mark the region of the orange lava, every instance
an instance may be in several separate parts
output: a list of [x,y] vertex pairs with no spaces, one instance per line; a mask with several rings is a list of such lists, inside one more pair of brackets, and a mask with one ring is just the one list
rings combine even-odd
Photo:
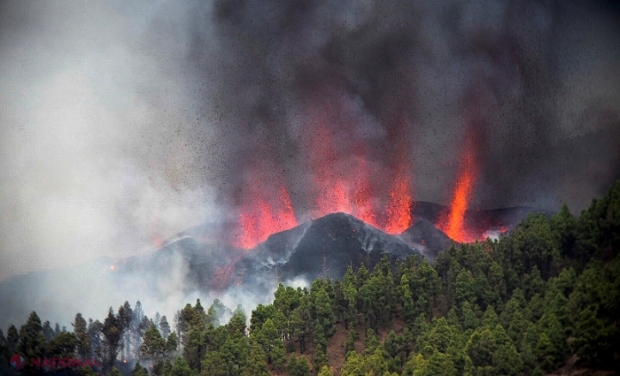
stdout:
[[[316,130],[315,137],[310,140],[309,149],[311,155],[310,162],[314,177],[315,207],[314,217],[318,217],[335,212],[342,212],[351,213],[353,210],[352,204],[354,195],[352,191],[352,181],[347,178],[347,173],[337,166],[337,151],[331,136],[327,128],[318,124]],[[350,166],[353,168],[358,167],[356,170],[361,174],[365,173],[359,169],[359,166]]]
[[[399,234],[406,230],[411,224],[411,190],[408,175],[402,172],[406,168],[401,168],[392,176],[381,176],[380,171],[373,171],[365,156],[365,151],[363,147],[357,147],[350,152],[357,155],[345,160],[336,160],[337,153],[336,144],[320,117],[315,115],[315,138],[308,143],[307,151],[310,156],[310,166],[314,177],[315,207],[313,213],[314,219],[335,212],[343,212],[354,216],[371,225],[391,234]],[[376,180],[393,179],[392,187],[387,198],[387,205],[381,205],[381,201],[375,199],[376,190],[373,186],[371,176],[375,176]],[[363,145],[363,141],[358,139],[358,145]]]
[[395,179],[393,189],[391,190],[387,209],[387,222],[385,226],[384,231],[390,234],[399,234],[403,232],[411,226],[411,209],[412,199],[410,193],[409,180],[404,178],[403,174],[398,174]]
[[[283,169],[277,162],[260,160],[246,170],[244,187],[237,203],[239,208],[238,231],[233,243],[239,248],[250,249],[266,239],[271,234],[297,226],[297,218],[317,218],[336,212],[347,213],[390,234],[400,234],[411,225],[412,188],[410,166],[405,162],[408,149],[399,137],[393,137],[394,150],[381,151],[381,163],[373,162],[373,146],[359,131],[356,118],[339,113],[338,94],[329,93],[316,97],[308,103],[300,129],[299,148],[305,186],[296,181],[297,186],[287,186],[285,176],[272,176]],[[296,204],[302,204],[297,214],[290,198],[289,191],[291,187],[304,190]],[[398,166],[393,169],[385,169],[385,165]],[[386,154],[392,163],[385,163]],[[274,190],[278,192],[275,198]]]
[[269,188],[261,186],[261,181],[254,181],[249,183],[244,191],[244,201],[252,203],[243,206],[244,210],[239,216],[239,232],[233,244],[239,248],[248,249],[252,248],[262,241],[266,240],[269,235],[295,227],[297,222],[289,194],[283,184],[275,196],[269,190]]
[[436,226],[448,235],[447,236],[456,241],[462,243],[471,243],[482,238],[472,233],[466,228],[465,221],[465,214],[467,210],[472,193],[475,179],[475,169],[473,153],[473,146],[471,140],[466,141],[465,151],[460,164],[460,170],[452,200],[450,206],[450,211],[447,217],[440,221]]
[[450,212],[446,223],[441,228],[450,238],[458,242],[472,242],[476,240],[476,237],[469,234],[466,230],[464,224],[464,216],[467,209],[469,197],[472,189],[472,177],[465,173],[459,177],[459,178],[452,202],[450,206]]
[[359,164],[358,171],[354,187],[353,202],[354,215],[361,220],[375,227],[380,227],[378,221],[377,214],[372,201],[373,191],[369,176],[369,171],[368,163],[362,160],[358,162]]

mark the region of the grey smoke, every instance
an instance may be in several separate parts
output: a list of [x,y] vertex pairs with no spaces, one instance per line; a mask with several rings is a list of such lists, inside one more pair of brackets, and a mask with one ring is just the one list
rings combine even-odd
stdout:
[[[208,5],[215,28],[214,34],[195,33],[195,59],[205,73],[205,91],[212,101],[230,145],[222,162],[222,180],[230,182],[229,171],[243,171],[255,157],[268,158],[283,167],[301,208],[308,206],[305,176],[312,173],[302,161],[308,156],[303,142],[314,135],[314,128],[305,120],[310,112],[325,111],[335,138],[341,143],[339,160],[345,160],[353,153],[346,140],[365,143],[372,152],[365,155],[383,168],[373,177],[376,185],[388,184],[394,163],[394,139],[406,146],[415,199],[449,203],[467,128],[472,129],[478,144],[478,178],[473,205],[484,208],[518,205],[540,206],[554,210],[565,200],[574,211],[579,210],[620,176],[620,100],[618,64],[620,60],[618,14],[601,2],[505,1],[462,2],[458,1],[340,2],[314,1],[278,1],[265,3],[221,0]],[[215,44],[217,53],[209,54],[199,47]],[[204,23],[204,12],[199,12],[195,24]]]

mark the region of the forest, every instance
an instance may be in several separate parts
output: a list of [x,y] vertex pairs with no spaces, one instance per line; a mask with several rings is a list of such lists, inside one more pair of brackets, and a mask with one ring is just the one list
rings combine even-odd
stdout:
[[[115,309],[111,308],[103,320],[87,319],[77,312],[70,328],[54,327],[33,311],[20,327],[11,324],[6,333],[0,332],[0,373],[4,375],[83,375],[182,376],[340,375],[345,376],[508,375],[582,374],[613,375],[620,369],[620,187],[618,182],[577,216],[573,216],[565,204],[554,216],[531,215],[508,235],[498,240],[455,245],[441,253],[433,263],[418,257],[392,261],[385,256],[378,264],[351,266],[342,280],[319,278],[306,289],[279,285],[270,304],[256,306],[248,315],[240,305],[233,311],[216,299],[206,308],[199,299],[179,309],[174,317],[158,316],[147,318],[140,302],[132,306],[127,302]],[[96,358],[101,366],[66,367],[48,362],[46,367],[30,364],[30,359]],[[13,354],[21,354],[27,363],[19,372],[9,364]]]

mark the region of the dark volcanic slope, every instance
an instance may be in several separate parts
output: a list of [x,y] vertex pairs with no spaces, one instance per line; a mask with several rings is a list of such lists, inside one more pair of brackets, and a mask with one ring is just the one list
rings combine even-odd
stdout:
[[349,265],[358,266],[361,262],[369,266],[375,264],[385,252],[392,258],[403,258],[407,255],[421,255],[418,251],[396,236],[389,235],[349,215],[341,213],[334,213],[315,220],[291,230],[271,236],[267,241],[257,247],[256,252],[251,252],[240,264],[246,282],[252,281],[252,276],[256,273],[274,274],[276,264],[280,280],[290,279],[302,276],[310,280],[325,274],[331,277],[341,278]]
[[452,240],[443,232],[435,227],[434,224],[424,219],[417,219],[411,227],[401,234],[401,238],[410,245],[421,251],[424,256],[431,260],[435,259],[439,252],[448,248],[452,244]]
[[[123,271],[145,275],[151,274],[153,270],[166,270],[165,266],[170,265],[184,270],[184,280],[187,291],[221,289],[231,284],[259,284],[303,277],[309,280],[325,275],[335,278],[341,278],[350,264],[356,267],[363,263],[370,267],[386,253],[392,258],[403,258],[407,255],[423,255],[432,261],[440,251],[448,248],[452,241],[434,225],[449,212],[447,206],[417,201],[412,208],[415,223],[399,236],[389,235],[349,215],[342,213],[334,213],[300,225],[292,229],[271,235],[267,240],[251,250],[241,250],[214,240],[220,229],[209,227],[191,229],[170,240],[167,245],[155,253],[126,260],[118,267]],[[467,227],[481,234],[487,230],[512,229],[529,213],[536,211],[532,208],[521,207],[503,209],[466,212],[465,223]]]

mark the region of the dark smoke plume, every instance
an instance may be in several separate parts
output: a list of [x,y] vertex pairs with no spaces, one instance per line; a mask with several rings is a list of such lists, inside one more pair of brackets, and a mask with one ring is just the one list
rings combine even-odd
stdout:
[[339,147],[334,165],[356,154],[356,144],[364,144],[364,157],[380,167],[372,178],[375,185],[388,184],[396,163],[396,149],[402,149],[411,172],[414,199],[448,203],[455,182],[462,145],[469,128],[477,144],[477,176],[473,204],[480,208],[526,205],[555,209],[565,200],[574,211],[583,208],[592,197],[599,194],[620,175],[620,92],[618,12],[602,3],[546,1],[406,1],[384,2],[362,1],[272,1],[268,2],[219,0],[202,6],[196,14],[190,55],[204,81],[203,90],[221,132],[222,154],[214,166],[216,174],[234,204],[236,188],[245,183],[242,176],[254,160],[267,160],[284,171],[298,209],[311,205],[305,201],[311,173],[304,160],[310,157],[304,146],[317,132],[307,119],[310,112],[324,112],[325,123]]

